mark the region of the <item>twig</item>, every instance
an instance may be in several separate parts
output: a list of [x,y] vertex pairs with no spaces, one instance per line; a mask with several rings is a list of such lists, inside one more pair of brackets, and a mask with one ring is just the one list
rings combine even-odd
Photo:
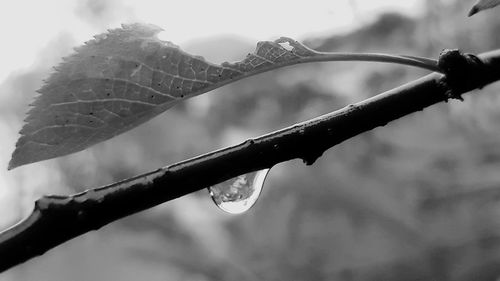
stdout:
[[[113,221],[207,187],[245,173],[271,167],[275,164],[297,158],[303,159],[309,166],[329,148],[361,133],[386,124],[391,121],[434,104],[448,99],[450,90],[443,75],[434,73],[402,86],[355,104],[313,119],[263,136],[248,140],[238,145],[213,152],[116,183],[69,196],[46,196],[36,201],[34,209],[29,217],[0,234],[0,272],[21,263],[86,232],[97,229]],[[500,50],[480,55],[484,63],[484,72],[488,75],[473,75],[473,79],[467,83],[456,85],[452,89],[456,95],[481,87],[500,79]]]

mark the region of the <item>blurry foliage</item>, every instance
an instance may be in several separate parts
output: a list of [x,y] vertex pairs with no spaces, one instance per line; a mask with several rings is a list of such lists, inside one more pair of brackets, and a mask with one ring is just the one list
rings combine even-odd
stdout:
[[414,36],[409,36],[409,34],[415,33],[418,23],[410,18],[400,14],[394,13],[389,13],[383,15],[373,23],[351,33],[333,36],[329,38],[318,38],[310,40],[310,45],[315,49],[323,51],[337,51],[360,52],[369,50],[374,52],[378,51],[391,52],[387,50],[394,50],[397,52],[403,52],[405,48],[412,48],[420,39]]
[[[111,238],[118,231],[135,235],[154,233],[156,238],[128,250],[135,262],[176,269],[174,274],[161,280],[414,280],[496,280],[500,275],[500,226],[498,222],[500,190],[500,114],[499,83],[483,89],[480,95],[466,95],[464,103],[452,102],[435,106],[359,136],[330,150],[310,168],[297,161],[275,166],[268,177],[262,197],[248,214],[232,217],[213,208],[207,193],[202,192],[128,218],[100,231],[100,235]],[[264,133],[331,111],[416,78],[424,72],[395,66],[375,64],[313,64],[276,71],[237,82],[177,107],[131,132],[82,153],[58,160],[68,185],[78,190],[115,181]],[[418,20],[395,14],[386,14],[370,25],[348,34],[307,40],[311,47],[326,51],[378,52],[436,56],[443,47],[458,47],[471,53],[500,48],[500,16],[492,11],[470,19],[464,18],[471,1],[444,1],[428,0],[426,13]],[[31,274],[20,269],[18,274],[25,277]],[[46,255],[58,255],[59,247]]]

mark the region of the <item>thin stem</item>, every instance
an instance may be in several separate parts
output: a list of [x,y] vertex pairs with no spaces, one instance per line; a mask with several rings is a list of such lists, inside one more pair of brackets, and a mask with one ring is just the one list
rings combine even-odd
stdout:
[[404,65],[412,66],[429,70],[434,72],[443,73],[443,71],[439,68],[437,64],[437,60],[421,57],[402,55],[393,55],[377,53],[357,53],[323,52],[317,52],[322,56],[314,57],[310,57],[311,61],[367,61],[387,63],[392,63]]
[[437,60],[424,57],[413,56],[409,55],[402,55],[402,57],[405,57],[421,61],[430,65],[437,65],[438,63],[438,61]]
[[296,60],[272,64],[262,68],[258,68],[233,78],[222,81],[206,87],[203,91],[195,92],[185,96],[185,99],[193,97],[207,92],[233,82],[255,75],[283,67],[288,66],[306,63],[317,62],[350,61],[373,62],[391,63],[416,67],[439,73],[444,74],[443,70],[439,68],[437,60],[421,57],[405,55],[393,55],[378,53],[354,53],[332,52],[319,52],[303,46],[316,55],[303,57]]

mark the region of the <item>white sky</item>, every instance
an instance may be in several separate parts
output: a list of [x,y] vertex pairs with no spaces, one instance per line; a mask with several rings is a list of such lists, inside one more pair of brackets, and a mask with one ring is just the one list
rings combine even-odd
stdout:
[[0,33],[2,37],[2,49],[0,53],[0,81],[13,70],[29,67],[35,60],[40,49],[62,32],[69,34],[79,43],[89,40],[93,34],[104,32],[106,28],[115,27],[124,22],[140,21],[155,24],[165,29],[160,38],[180,45],[192,39],[220,35],[235,34],[246,37],[254,41],[274,39],[280,36],[288,36],[299,40],[308,36],[326,33],[345,31],[373,18],[378,12],[392,10],[414,14],[420,12],[423,0],[322,0],[295,1],[287,0],[254,0],[250,1],[222,0],[203,1],[199,0],[107,0],[115,8],[102,20],[91,24],[75,14],[76,8],[88,2],[103,3],[98,0],[18,0],[12,1],[0,0],[5,4],[0,7]]

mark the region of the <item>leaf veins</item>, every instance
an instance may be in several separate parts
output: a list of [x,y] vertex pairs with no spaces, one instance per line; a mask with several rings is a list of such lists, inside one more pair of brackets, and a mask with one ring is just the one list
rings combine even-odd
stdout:
[[172,43],[159,40],[156,36],[162,29],[154,25],[140,24],[132,24],[97,35],[94,39],[75,49],[75,53],[65,59],[55,70],[45,82],[27,115],[26,121],[9,164],[10,169],[26,164],[53,158],[80,151],[102,141],[109,139],[131,129],[163,112],[181,100],[198,95],[245,77],[283,66],[298,63],[305,58],[310,58],[321,55],[294,40],[283,37],[273,42],[269,41],[259,42],[254,53],[250,54],[242,61],[232,63],[212,64],[201,57],[188,54]]

